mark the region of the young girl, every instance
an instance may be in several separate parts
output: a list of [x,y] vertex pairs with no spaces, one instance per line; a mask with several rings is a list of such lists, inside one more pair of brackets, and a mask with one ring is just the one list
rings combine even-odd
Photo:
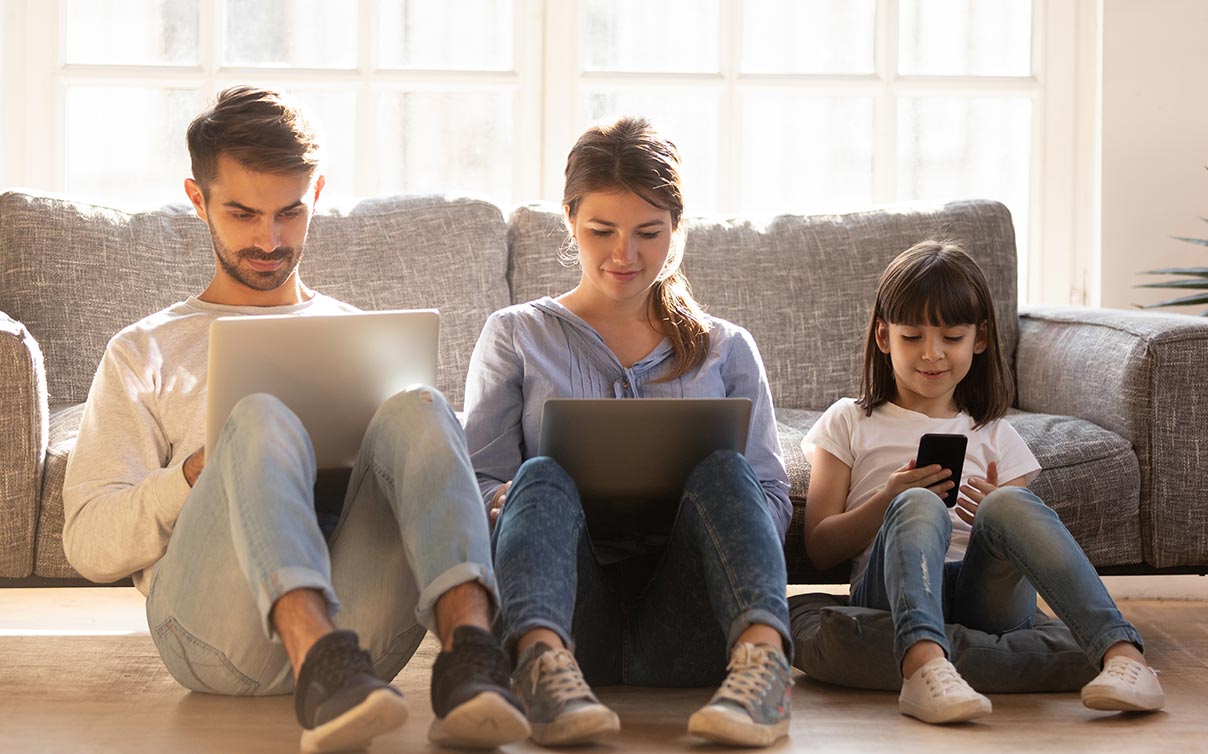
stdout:
[[[680,271],[683,205],[677,149],[642,119],[625,118],[584,132],[568,156],[563,205],[582,274],[574,290],[498,311],[487,322],[470,361],[465,404],[467,441],[493,527],[492,543],[501,596],[505,645],[518,656],[513,683],[525,702],[534,740],[547,746],[583,742],[619,729],[618,717],[598,701],[586,682],[686,687],[724,682],[711,701],[689,719],[688,732],[729,744],[766,745],[787,734],[791,670],[783,648],[790,646],[782,540],[792,512],[766,375],[753,340],[745,330],[702,312]],[[575,482],[550,458],[536,456],[544,401],[549,398],[747,397],[753,404],[746,455],[718,451],[703,461],[687,479],[670,535],[603,540],[589,535]]]
[[[949,660],[944,620],[996,634],[1031,626],[1038,591],[1068,627],[1093,664],[1104,670],[1082,690],[1082,702],[1092,709],[1145,711],[1162,708],[1165,694],[1142,656],[1142,638],[1119,612],[1086,557],[1052,510],[1024,486],[1039,474],[1040,466],[1017,432],[1003,418],[1012,400],[1008,369],[1001,354],[989,288],[979,266],[958,246],[926,241],[899,255],[881,276],[867,338],[860,399],[835,402],[808,433],[805,442],[812,464],[806,520],[806,546],[812,563],[823,570],[852,559],[851,604],[892,611],[895,633],[894,649],[904,681],[899,699],[900,712],[932,724],[965,721],[991,712],[991,702],[966,684]],[[960,433],[969,438],[960,498],[950,511],[940,499],[956,484],[938,464],[916,469],[914,456],[923,433]]]

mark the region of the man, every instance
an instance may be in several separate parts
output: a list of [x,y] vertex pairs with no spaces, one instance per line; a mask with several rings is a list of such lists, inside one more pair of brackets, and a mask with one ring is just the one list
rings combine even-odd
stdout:
[[64,543],[69,561],[85,576],[102,582],[130,575],[145,595],[151,635],[171,675],[191,690],[223,694],[260,695],[294,692],[304,751],[331,751],[366,746],[373,737],[401,725],[407,713],[400,693],[389,685],[430,628],[442,641],[430,688],[436,717],[428,736],[439,743],[490,747],[528,737],[528,724],[508,684],[509,662],[488,629],[497,598],[485,516],[460,425],[442,396],[431,387],[413,388],[386,401],[370,424],[351,475],[339,524],[328,542],[319,526],[314,508],[315,460],[309,438],[296,416],[270,395],[250,396],[236,405],[208,459],[203,446],[208,327],[217,316],[272,314],[310,315],[354,310],[303,285],[297,270],[317,201],[324,187],[317,133],[298,103],[280,92],[237,86],[221,93],[214,108],[198,116],[187,130],[193,175],[184,185],[197,214],[209,226],[217,265],[206,290],[122,330],[108,345],[90,392],[64,486]]

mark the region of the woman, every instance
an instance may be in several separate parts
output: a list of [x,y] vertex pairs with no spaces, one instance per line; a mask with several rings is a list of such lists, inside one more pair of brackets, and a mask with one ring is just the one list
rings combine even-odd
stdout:
[[[709,703],[690,718],[688,731],[718,742],[766,746],[787,733],[791,676],[784,649],[790,646],[782,541],[792,512],[766,376],[755,343],[744,329],[703,313],[681,272],[683,203],[677,149],[642,119],[625,118],[587,130],[569,153],[563,199],[566,222],[582,273],[573,291],[496,311],[485,325],[471,360],[466,393],[466,430],[473,461],[493,526],[492,545],[501,590],[504,642],[518,659],[513,681],[525,701],[535,742],[551,746],[583,742],[620,729],[616,715],[596,699],[586,682],[671,686],[723,684]],[[548,398],[636,398],[641,397],[745,397],[753,401],[747,455],[718,451],[702,462],[687,479],[671,534],[604,541],[589,536],[575,483],[551,458],[531,457],[538,445],[543,402]]]

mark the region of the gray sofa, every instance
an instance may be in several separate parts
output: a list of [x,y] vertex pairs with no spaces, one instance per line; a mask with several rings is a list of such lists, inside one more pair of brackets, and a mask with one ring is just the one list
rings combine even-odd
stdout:
[[[1099,309],[1047,308],[1017,310],[1015,242],[1008,210],[996,202],[974,201],[935,206],[908,206],[844,215],[778,217],[764,224],[744,219],[690,219],[685,269],[706,309],[749,328],[759,344],[770,377],[796,511],[785,548],[792,583],[843,580],[843,569],[819,575],[808,565],[801,529],[809,470],[799,444],[804,433],[831,401],[856,391],[863,335],[877,278],[892,256],[927,236],[959,239],[983,267],[995,290],[1002,342],[1017,375],[1018,411],[1009,416],[1045,468],[1034,488],[1059,514],[1100,570],[1203,570],[1208,564],[1208,478],[1201,472],[1208,454],[1208,323],[1193,317]],[[108,339],[125,325],[205,287],[213,265],[207,228],[184,205],[133,214],[50,195],[8,191],[0,202],[0,583],[19,584],[79,578],[66,561],[61,543],[63,475],[93,373]],[[302,267],[306,283],[365,309],[435,307],[443,312],[439,387],[456,407],[461,406],[467,363],[479,330],[492,310],[572,287],[578,274],[555,261],[565,236],[557,206],[521,206],[507,220],[493,203],[457,197],[376,198],[316,216]]]

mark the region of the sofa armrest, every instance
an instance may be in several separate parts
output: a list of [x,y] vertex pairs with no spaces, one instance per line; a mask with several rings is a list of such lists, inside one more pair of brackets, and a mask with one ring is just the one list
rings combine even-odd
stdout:
[[1144,559],[1150,565],[1161,567],[1208,564],[1208,476],[1202,472],[1208,462],[1208,320],[1183,315],[1069,307],[1021,307],[1020,336],[1016,359],[1018,403],[1021,410],[1080,417],[1113,431],[1132,443],[1138,455],[1141,477],[1140,509]]
[[32,573],[42,475],[48,432],[48,400],[42,354],[36,341],[24,326],[0,310],[0,446],[0,577],[26,577]]

